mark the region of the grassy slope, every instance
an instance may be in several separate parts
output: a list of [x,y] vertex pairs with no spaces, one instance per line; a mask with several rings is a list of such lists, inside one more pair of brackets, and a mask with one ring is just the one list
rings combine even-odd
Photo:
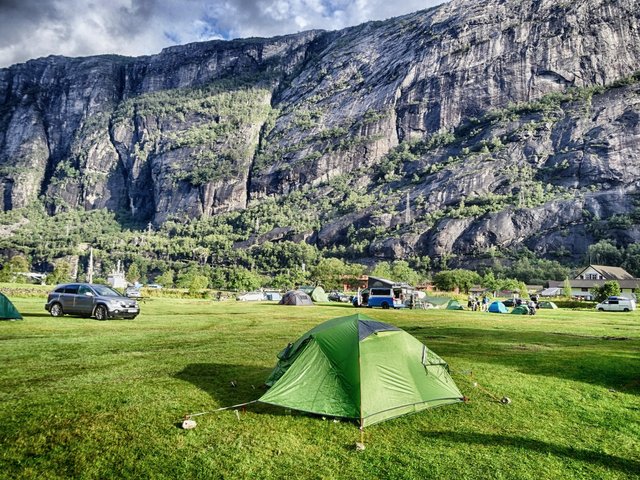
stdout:
[[239,418],[231,411],[196,418],[199,427],[189,432],[176,427],[184,414],[256,399],[280,349],[319,321],[355,312],[350,307],[330,306],[308,308],[192,300],[154,299],[143,305],[143,313],[134,321],[97,322],[91,319],[48,317],[39,298],[16,298],[15,303],[25,316],[24,322],[0,322],[0,466],[4,478],[284,478],[588,478],[630,478],[640,473],[640,314],[599,314],[592,312],[545,311],[534,318],[451,311],[365,311],[369,315],[405,328],[441,355],[458,373],[472,370],[476,380],[499,396],[508,395],[514,403],[503,407],[470,384],[468,372],[453,375],[471,401],[385,422],[366,429],[366,452],[354,452],[358,431],[354,424],[321,419],[263,406],[251,406]]

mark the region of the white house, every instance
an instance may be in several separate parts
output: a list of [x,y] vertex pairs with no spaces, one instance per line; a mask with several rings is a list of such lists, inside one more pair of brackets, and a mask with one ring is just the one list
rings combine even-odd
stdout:
[[[578,297],[590,300],[592,299],[591,289],[596,286],[600,286],[607,281],[615,280],[620,286],[622,295],[630,296],[631,298],[635,298],[635,294],[640,291],[640,279],[634,277],[621,267],[616,267],[597,265],[589,265],[578,273],[574,278],[570,280],[573,297]],[[549,281],[549,288],[563,288],[564,281]]]

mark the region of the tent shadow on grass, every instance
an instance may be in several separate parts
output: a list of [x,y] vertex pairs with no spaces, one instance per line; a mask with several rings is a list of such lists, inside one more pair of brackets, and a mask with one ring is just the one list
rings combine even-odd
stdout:
[[503,447],[528,450],[562,458],[567,458],[587,463],[595,464],[608,469],[614,469],[627,474],[636,475],[640,470],[640,462],[611,455],[578,448],[574,448],[521,437],[479,433],[468,431],[461,432],[445,431],[422,431],[423,435],[431,440],[441,440],[447,442],[453,442],[471,445]]
[[[264,394],[266,390],[264,382],[273,369],[250,365],[237,365],[214,363],[199,363],[188,365],[174,376],[179,379],[188,382],[207,393],[221,408],[256,400]],[[267,412],[271,414],[284,414],[284,409],[259,403],[251,406],[252,411]]]
[[55,319],[48,312],[40,313],[35,313],[30,312],[26,313],[23,313],[23,317],[26,318],[36,318],[34,317],[41,318],[49,318]]
[[[640,394],[640,384],[636,373],[640,368],[640,359],[633,354],[637,351],[638,341],[634,339],[617,339],[595,336],[586,336],[528,331],[505,331],[461,328],[449,329],[438,329],[435,338],[428,335],[435,332],[430,328],[417,327],[407,327],[407,331],[438,351],[446,352],[445,357],[459,357],[474,362],[489,362],[513,367],[525,374],[541,375],[582,382],[631,393]],[[582,347],[589,349],[587,355]]]

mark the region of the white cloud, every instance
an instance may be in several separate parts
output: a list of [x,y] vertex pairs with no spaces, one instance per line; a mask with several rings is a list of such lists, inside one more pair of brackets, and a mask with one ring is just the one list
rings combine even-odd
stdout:
[[444,0],[406,0],[402,2],[390,2],[386,0],[225,0],[211,1],[189,0],[112,0],[108,2],[95,2],[90,0],[0,0],[0,67],[52,54],[74,56],[114,53],[133,56],[157,53],[163,48],[174,44],[215,39],[281,35],[311,29],[335,30],[367,21],[384,19],[439,4]]

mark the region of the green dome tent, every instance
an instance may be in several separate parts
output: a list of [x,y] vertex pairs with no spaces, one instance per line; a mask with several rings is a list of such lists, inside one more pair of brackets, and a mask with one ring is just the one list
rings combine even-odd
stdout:
[[446,309],[449,310],[464,310],[464,308],[457,300],[453,299],[451,299],[448,303]]
[[279,302],[280,305],[286,305],[309,306],[313,306],[313,302],[311,298],[304,292],[300,290],[291,290],[283,295]]
[[298,289],[309,295],[313,302],[318,303],[325,303],[329,302],[328,296],[322,286],[319,285],[314,287],[308,286],[310,287],[301,287]]
[[493,313],[508,313],[508,309],[506,307],[503,302],[497,301],[495,301],[490,304],[488,308],[488,312]]
[[7,320],[22,320],[23,318],[13,304],[5,295],[0,292],[0,319]]
[[512,309],[511,314],[516,314],[525,315],[529,314],[529,308],[525,305],[521,305]]
[[550,301],[542,301],[538,303],[538,308],[541,309],[556,309],[558,308],[556,304],[554,302]]
[[408,333],[394,326],[374,320],[364,315],[358,314],[327,321],[317,326],[289,345],[278,355],[279,361],[266,382],[271,388],[260,398],[260,402],[317,414],[354,419],[363,427],[406,414],[420,411],[428,408],[463,401],[463,396],[448,373],[448,366],[441,358]]

